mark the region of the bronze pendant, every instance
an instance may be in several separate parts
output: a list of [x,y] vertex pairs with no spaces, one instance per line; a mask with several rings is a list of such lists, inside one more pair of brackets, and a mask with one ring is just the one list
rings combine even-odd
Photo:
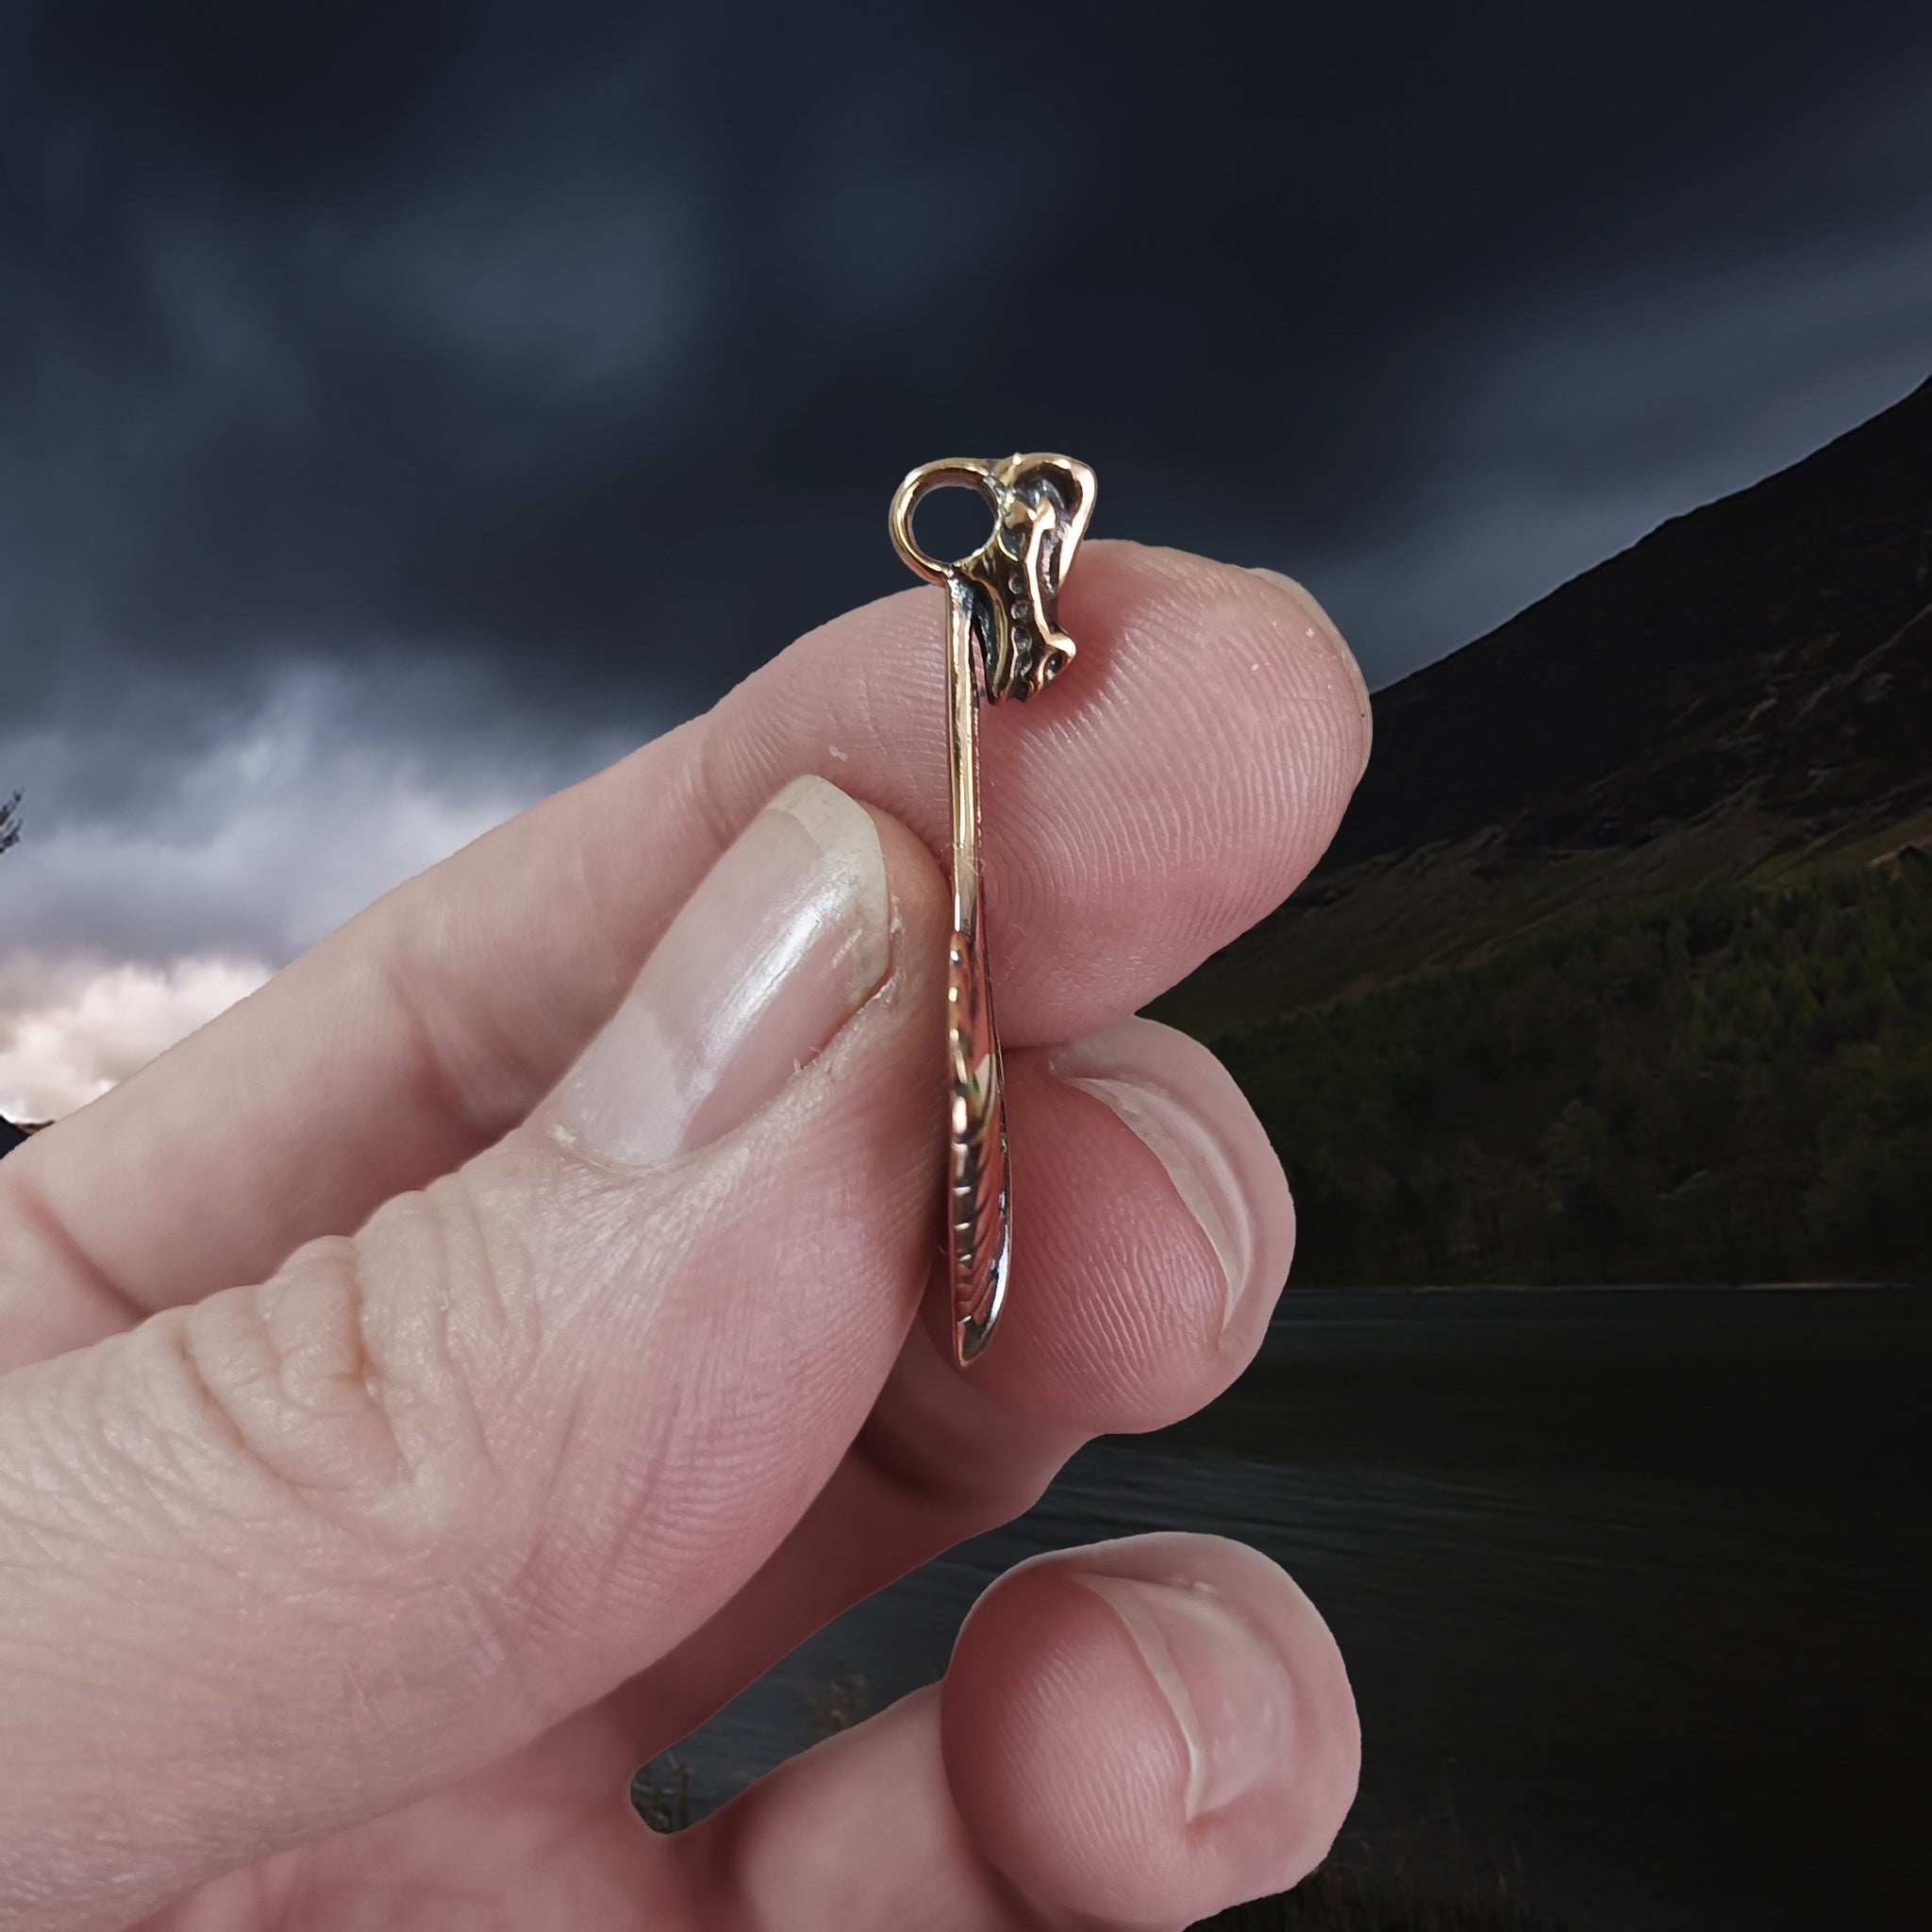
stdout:
[[[1033,453],[992,463],[968,458],[931,462],[908,474],[893,496],[889,521],[894,544],[908,567],[945,590],[953,907],[947,1015],[950,1100],[946,1233],[957,1359],[964,1367],[987,1347],[1005,1299],[1011,1250],[1010,1199],[1002,1068],[981,912],[979,703],[1035,696],[1074,659],[1076,646],[1058,626],[1057,599],[1092,513],[1096,479],[1088,466],[1062,456]],[[946,487],[974,488],[987,500],[995,517],[992,533],[979,550],[956,563],[939,563],[917,545],[910,525],[917,505],[929,491]]]

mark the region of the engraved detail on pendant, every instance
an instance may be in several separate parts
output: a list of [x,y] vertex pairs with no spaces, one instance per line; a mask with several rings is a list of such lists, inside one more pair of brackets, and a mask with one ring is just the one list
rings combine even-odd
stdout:
[[[1058,593],[1090,520],[1096,487],[1091,470],[1066,457],[1032,454],[991,464],[970,458],[933,462],[909,473],[893,497],[889,522],[896,549],[912,570],[945,588],[949,773],[951,796],[953,924],[948,980],[949,1122],[945,1222],[956,1355],[962,1367],[978,1356],[989,1342],[1005,1298],[1011,1251],[1010,1199],[1001,1052],[994,1017],[980,895],[979,712],[981,702],[1035,696],[1074,658],[1075,645],[1058,626]],[[988,502],[995,519],[991,536],[974,555],[950,565],[929,558],[913,538],[910,519],[924,493],[941,487],[974,488]]]
[[957,1354],[961,1365],[974,1358],[988,1343],[1004,1301],[1010,1251],[1008,1144],[1005,1119],[1003,1059],[992,1011],[982,924],[975,923],[970,934],[961,930],[957,915],[949,957],[948,1008],[949,1102],[947,1237]]

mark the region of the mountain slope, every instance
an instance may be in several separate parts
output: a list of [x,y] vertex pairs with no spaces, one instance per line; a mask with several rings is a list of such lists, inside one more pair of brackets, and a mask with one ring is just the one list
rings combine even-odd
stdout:
[[1459,653],[1377,696],[1375,760],[1330,857],[1287,907],[1205,965],[1155,1010],[1214,1043],[1266,1124],[1298,1194],[1300,1284],[1932,1277],[1932,384],[1871,422],[1767,482],[1674,521]]
[[1891,408],[1765,482],[1667,523],[1634,547],[1563,586],[1483,639],[1377,696],[1375,764],[1336,842],[1335,864],[1499,826],[1508,854],[1630,842],[1749,792],[1779,813],[1833,815],[1856,793],[1932,798],[1927,766],[1907,731],[1932,719],[1926,631],[1905,635],[1932,605],[1932,381]]
[[1565,585],[1484,638],[1376,695],[1374,758],[1327,860],[1291,904],[1209,964],[1159,1009],[1210,1037],[1281,1010],[1464,958],[1654,890],[1788,869],[1825,851],[1884,850],[1932,822],[1932,381],[1880,415],[1765,482],[1669,522],[1630,549]]

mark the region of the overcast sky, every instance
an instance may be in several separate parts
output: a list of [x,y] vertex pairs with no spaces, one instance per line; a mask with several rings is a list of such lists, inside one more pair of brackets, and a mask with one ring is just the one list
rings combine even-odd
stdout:
[[885,498],[908,465],[935,455],[1057,446],[1092,462],[1102,481],[1096,528],[1287,568],[1317,590],[1378,685],[1449,651],[1671,514],[1762,475],[1899,397],[1932,371],[1932,8],[1652,5],[1039,8],[908,32],[908,8],[355,2],[308,8],[55,0],[0,14],[0,788],[27,790],[28,839],[0,862],[0,1112],[58,1113],[116,1078],[385,888],[524,803],[695,710],[803,628],[904,580],[882,535]]

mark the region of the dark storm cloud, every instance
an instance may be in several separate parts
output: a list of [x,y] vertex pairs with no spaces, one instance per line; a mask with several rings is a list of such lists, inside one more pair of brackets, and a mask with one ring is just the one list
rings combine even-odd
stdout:
[[901,581],[882,539],[882,497],[906,465],[941,450],[1068,446],[1100,469],[1105,529],[1293,568],[1315,582],[1378,681],[1449,647],[1670,510],[1794,455],[1908,387],[1927,359],[1932,28],[1759,7],[1748,30],[1684,7],[1486,8],[1474,26],[1432,8],[1099,9],[908,31],[903,9],[358,5],[313,8],[52,5],[11,9],[0,68],[0,748],[36,738],[46,811],[119,810],[316,667],[343,669],[382,694],[388,725],[465,770],[496,756],[488,721],[451,716],[470,667],[475,711],[508,700],[536,732],[620,724],[640,737],[708,699],[802,626]]

